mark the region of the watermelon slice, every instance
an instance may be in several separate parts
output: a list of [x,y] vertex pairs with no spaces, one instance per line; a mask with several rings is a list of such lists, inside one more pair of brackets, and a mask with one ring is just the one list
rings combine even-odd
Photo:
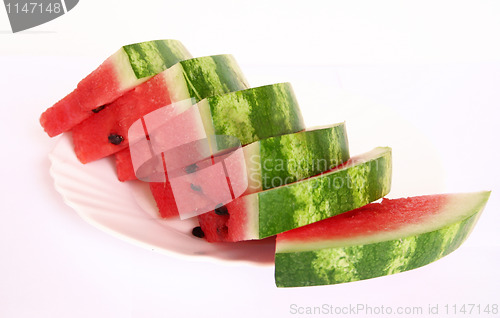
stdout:
[[[202,114],[204,127],[199,127],[204,130],[206,135],[226,135],[233,136],[239,139],[243,146],[255,141],[269,137],[296,132],[305,129],[303,119],[291,83],[279,83],[208,97],[197,104]],[[132,167],[130,151],[126,149],[117,153],[117,170],[120,181],[124,181],[136,179],[135,174],[130,168]]]
[[72,129],[75,152],[79,160],[83,163],[94,161],[117,152],[128,147],[127,133],[130,126],[142,116],[166,105],[191,98],[197,101],[207,97],[248,88],[249,86],[233,56],[229,55],[216,55],[185,60],[180,62],[133,89],[110,104],[96,114],[79,124]]
[[[248,185],[245,195],[301,180],[331,169],[349,159],[347,136],[344,123],[308,130],[296,133],[272,137],[255,142],[243,147],[244,158],[246,169],[244,180]],[[162,198],[157,200],[160,215],[164,217],[177,216],[177,203],[167,184],[157,183],[151,183],[150,187],[155,198]],[[207,190],[191,189],[192,182],[185,182],[183,192],[187,194],[191,193],[191,197],[198,197],[202,194],[209,196]],[[190,174],[195,176],[199,171],[196,165]],[[223,192],[223,189],[214,189],[212,185],[210,190],[215,190],[216,193]],[[216,241],[217,237],[206,237],[211,241]],[[232,182],[238,184],[238,180],[232,178]],[[213,208],[221,202],[214,202]],[[194,184],[203,184],[203,180]],[[183,199],[177,198],[181,203]],[[184,201],[190,201],[187,197]]]
[[206,213],[197,217],[207,240],[212,241],[238,241],[264,238],[325,219],[365,205],[386,195],[390,190],[392,166],[391,155],[391,149],[380,147],[362,155],[351,158],[344,164],[319,175],[290,184],[239,197],[222,208],[227,212],[222,215],[216,211]]
[[380,203],[373,203],[363,207],[325,220],[277,235],[275,278],[277,287],[288,287],[322,285],[357,281],[406,271],[426,265],[452,252],[462,244],[471,232],[489,197],[490,192],[434,195],[389,200],[385,199]]
[[124,46],[108,58],[94,71],[78,83],[77,88],[64,98],[48,109],[41,115],[40,122],[47,134],[52,137],[69,130],[98,111],[105,105],[112,102],[129,90],[142,83],[154,75],[159,73],[178,62],[191,57],[190,53],[186,49],[178,40],[157,40],[138,43]]

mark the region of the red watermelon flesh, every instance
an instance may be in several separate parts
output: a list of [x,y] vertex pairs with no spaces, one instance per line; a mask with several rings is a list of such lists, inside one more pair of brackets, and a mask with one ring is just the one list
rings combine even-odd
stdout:
[[134,180],[137,180],[134,169],[131,157],[130,150],[127,146],[126,148],[116,153],[115,156],[116,169],[118,180],[122,182]]
[[[153,157],[160,155],[164,151],[169,150],[191,142],[204,139],[206,136],[205,127],[202,122],[201,114],[197,106],[192,106],[193,101],[189,99],[159,108],[142,116],[133,123],[129,125],[128,137],[132,142],[131,146],[133,150],[128,147],[120,151],[116,155],[117,172],[120,181],[132,180],[137,178],[135,168],[139,168],[147,161]],[[186,159],[181,152],[177,157],[178,165],[182,165]],[[164,182],[164,177],[159,180],[148,179],[147,181],[151,181]],[[172,157],[169,155],[170,163],[169,167],[172,168]],[[154,149],[154,153],[149,152]],[[134,162],[137,167],[134,168]]]
[[[168,195],[170,202],[166,204],[175,207],[170,211],[177,211],[182,219],[195,216],[214,209],[218,205],[226,204],[244,192],[248,186],[245,157],[241,147],[213,154],[209,145],[212,139],[204,139],[204,129],[199,129],[202,125],[196,105],[161,125],[162,120],[158,121],[156,113],[164,108],[144,116],[144,121],[139,121],[131,126],[129,133],[131,141],[130,147],[135,173],[140,179],[153,183],[160,183],[159,188],[161,192],[160,196]],[[144,122],[146,127],[157,128],[151,130],[147,128],[148,133],[145,137]],[[171,138],[172,135],[179,135],[179,138]],[[170,180],[167,184],[162,184],[166,179]],[[151,120],[151,125],[146,124]]]
[[227,215],[221,215],[215,210],[198,216],[199,223],[205,235],[205,239],[209,242],[234,242],[241,241],[241,238],[246,236],[247,229],[246,229],[249,222],[246,211],[248,210],[248,205],[253,203],[246,200],[248,196],[244,196],[232,201],[224,206],[225,211],[229,211]]
[[104,105],[111,102],[123,94],[126,89],[121,87],[120,77],[120,73],[112,58],[109,58],[100,65],[96,70],[80,81],[76,89],[43,113],[40,118],[40,122],[49,136],[52,137],[69,130],[76,124],[84,120],[93,114],[92,110],[101,105]]
[[164,182],[149,182],[150,189],[155,199],[161,218],[180,217],[177,211],[177,207],[175,201],[174,195],[169,181]]
[[[167,174],[166,177],[167,182],[149,182],[150,189],[155,199],[158,209],[161,218],[179,217],[178,209],[170,181]],[[125,181],[132,180],[136,178],[128,148],[116,154],[116,159],[119,160],[125,159],[122,162],[117,163],[119,181]],[[205,197],[216,197],[220,195],[220,191],[219,188],[213,187],[205,190]],[[192,182],[184,181],[184,185],[178,184],[175,186],[186,189],[185,193],[193,193],[191,186]],[[218,203],[210,202],[206,203],[212,203],[214,209]],[[219,219],[214,218],[214,222],[219,222]],[[190,201],[187,199],[180,199],[183,201]],[[201,176],[202,180],[205,177]]]
[[[172,189],[172,184],[168,181],[166,182],[150,182],[149,185],[158,207],[160,217],[164,218],[179,217],[179,211],[176,202],[176,198],[183,202],[189,202],[190,198],[174,197],[174,193]],[[220,232],[224,227],[227,234],[227,217],[224,215],[215,215],[215,211],[203,214],[204,219],[212,225],[205,227],[208,229],[213,229]],[[203,197],[206,198],[212,198],[219,197],[221,193],[227,191],[225,185],[214,186],[206,189]],[[183,192],[187,195],[193,195],[192,186],[192,182],[185,181],[184,185],[177,183],[175,186],[186,190]],[[211,211],[212,211],[218,207],[222,203],[211,200],[205,203],[213,205]],[[210,233],[204,233],[210,237],[219,237],[219,234],[211,236]],[[212,226],[215,222],[218,226]],[[204,180],[202,175],[200,180]],[[196,198],[199,200],[202,198]],[[212,215],[215,216],[211,218]]]
[[[240,148],[225,154],[198,161],[196,163],[186,165],[179,169],[172,170],[168,170],[169,187],[160,187],[161,196],[168,195],[172,203],[166,203],[172,212],[176,211],[178,216],[182,219],[193,217],[223,206],[242,194],[247,189],[248,183],[246,170],[244,168],[245,163],[244,161],[243,150]],[[156,201],[160,198],[155,197]]]
[[[75,152],[79,160],[83,163],[87,163],[113,154],[128,147],[129,141],[127,136],[129,127],[144,114],[146,114],[171,103],[170,95],[167,86],[161,73],[144,83],[138,86],[101,110],[96,116],[92,116],[72,129]],[[109,136],[118,138],[119,144],[111,143]],[[127,156],[124,156],[125,160],[127,160]]]
[[180,218],[183,219],[213,210],[219,203],[225,204],[233,199],[228,183],[224,175],[223,166],[219,164],[215,164],[208,167],[201,168],[195,173],[190,173],[175,177],[170,176],[170,184],[174,194],[174,198]]

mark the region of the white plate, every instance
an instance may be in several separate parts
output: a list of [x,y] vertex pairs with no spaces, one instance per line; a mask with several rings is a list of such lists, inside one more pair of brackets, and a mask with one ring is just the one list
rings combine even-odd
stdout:
[[[84,165],[79,162],[74,153],[70,136],[65,133],[49,156],[52,164],[50,171],[55,183],[55,187],[66,203],[74,209],[84,220],[106,232],[144,247],[179,257],[200,260],[222,261],[225,263],[244,262],[248,264],[272,265],[274,258],[274,238],[250,242],[212,244],[191,235],[192,228],[197,225],[196,220],[165,220],[157,217],[155,204],[147,184],[139,181],[121,183],[117,180],[114,164],[109,157]],[[391,146],[393,150],[393,179],[390,197],[397,197],[442,192],[444,181],[439,159],[435,149],[425,136],[392,110],[343,92],[329,102],[340,105],[337,117],[347,120],[347,129],[352,155],[367,151],[376,146]]]

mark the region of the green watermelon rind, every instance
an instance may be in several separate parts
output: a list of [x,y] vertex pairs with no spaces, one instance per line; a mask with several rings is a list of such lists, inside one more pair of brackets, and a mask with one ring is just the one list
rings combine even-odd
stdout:
[[353,164],[307,179],[288,185],[249,195],[247,199],[249,203],[248,210],[258,214],[248,217],[255,220],[258,225],[258,236],[253,238],[264,238],[321,220],[363,206],[388,194],[391,184],[392,170],[391,149],[387,147],[379,147],[363,155],[353,158]]
[[[279,179],[281,184],[287,184],[310,177],[331,169],[343,163],[349,159],[349,154],[347,136],[344,123],[340,123],[330,127],[308,130],[294,134],[283,135],[272,138],[265,139],[260,142],[260,155],[267,162],[263,162],[261,173],[263,181]],[[275,187],[271,182],[263,182],[263,191]],[[267,169],[268,166],[279,168],[280,163],[284,163],[288,164],[281,169]]]
[[165,71],[161,73],[168,88],[170,96],[172,102],[178,102],[188,99],[192,99],[197,102],[214,95],[219,95],[250,88],[250,87],[241,69],[233,56],[229,54],[223,54],[219,55],[207,56],[183,60],[177,63]]
[[314,176],[331,169],[347,161],[349,157],[347,134],[344,123],[308,129],[300,132],[272,137],[250,144],[244,147],[245,158],[249,184],[249,190],[245,193],[252,193],[276,187]]
[[191,55],[180,41],[167,39],[169,40],[158,40],[148,41],[122,46],[123,51],[127,56],[131,67],[137,79],[145,78],[153,76],[172,66],[179,61],[191,57]]
[[[417,228],[417,231],[406,236],[402,234],[400,238],[372,239],[360,244],[355,239],[353,243],[343,242],[344,246],[338,246],[326,247],[321,242],[310,245],[305,251],[303,246],[295,252],[293,245],[283,248],[278,241],[275,259],[275,282],[278,287],[294,287],[323,285],[343,283],[357,281],[404,272],[421,267],[437,260],[449,254],[458,248],[467,238],[473,229],[489,197],[490,192],[481,192],[476,194],[475,203],[469,207],[468,215],[462,215],[461,219],[448,223],[444,220],[436,224],[430,223],[427,231],[423,228]],[[456,204],[449,211],[460,209]]]
[[194,98],[198,101],[211,96],[242,90],[250,87],[234,57],[228,54],[210,56],[203,58],[197,58],[186,60],[179,62],[182,67],[183,76],[186,82],[189,97]]
[[[305,126],[300,108],[290,83],[277,83],[233,92],[221,95],[210,96],[198,103],[207,135],[226,135],[238,138],[243,146],[256,141],[275,136],[293,133],[303,130]],[[218,148],[224,149],[226,145],[220,144]]]

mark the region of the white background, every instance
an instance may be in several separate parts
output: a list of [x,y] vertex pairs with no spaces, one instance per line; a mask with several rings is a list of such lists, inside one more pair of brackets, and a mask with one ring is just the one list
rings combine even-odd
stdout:
[[[289,306],[345,306],[363,304],[374,307],[423,306],[425,316],[428,305],[474,304],[483,306],[500,303],[500,290],[499,179],[498,121],[500,117],[500,3],[496,1],[321,1],[108,1],[86,0],[62,17],[41,26],[16,34],[11,34],[5,10],[0,9],[1,164],[0,239],[0,317],[294,317]],[[233,53],[253,86],[289,80],[294,86],[308,126],[347,120],[352,153],[369,150],[365,146],[394,146],[395,180],[392,196],[445,192],[492,190],[492,196],[473,234],[461,248],[438,262],[410,272],[377,279],[334,286],[288,289],[277,289],[274,284],[272,267],[178,259],[121,241],[85,223],[66,205],[53,187],[48,156],[57,141],[46,136],[38,123],[39,114],[73,88],[79,80],[123,44],[159,38],[180,39],[195,56],[225,53]],[[401,121],[385,120],[380,134],[376,129],[381,119],[374,114],[371,126],[363,114],[383,107]],[[403,142],[396,128],[402,125],[420,138]],[[493,317],[484,313],[464,316]]]

